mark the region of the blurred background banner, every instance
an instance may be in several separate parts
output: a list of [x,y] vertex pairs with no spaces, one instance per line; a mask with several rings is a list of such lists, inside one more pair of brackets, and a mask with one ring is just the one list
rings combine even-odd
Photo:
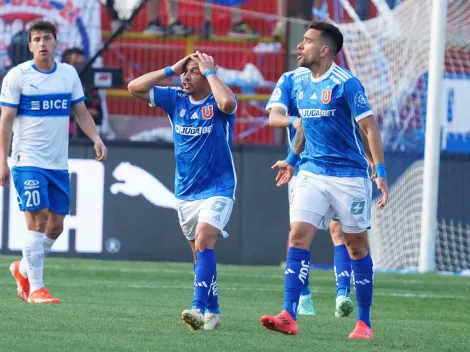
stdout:
[[56,56],[59,60],[64,50],[71,47],[80,47],[88,57],[97,51],[101,44],[101,4],[97,1],[82,0],[30,1],[21,1],[3,0],[0,6],[0,70],[4,71],[31,58],[27,48],[28,40],[26,32],[30,23],[36,19],[45,18],[57,24],[59,45]]
[[[70,148],[70,170],[72,182],[72,199],[70,215],[66,217],[63,233],[53,247],[55,255],[109,259],[169,261],[190,262],[192,258],[187,242],[179,227],[173,190],[175,164],[171,145],[149,143],[109,142],[109,159],[103,164],[93,161],[94,150],[86,143],[73,141]],[[226,229],[230,236],[217,243],[218,259],[221,263],[251,265],[278,265],[285,256],[289,226],[287,188],[277,189],[274,184],[275,172],[270,169],[273,161],[284,158],[284,148],[259,146],[236,146],[233,152],[238,181],[236,200],[231,219]],[[377,268],[406,269],[416,267],[419,256],[420,227],[416,225],[416,208],[421,202],[421,192],[409,192],[422,186],[421,175],[423,166],[422,154],[417,153],[388,152],[386,156],[389,172],[391,194],[388,212],[380,212],[374,207],[372,215],[372,231],[369,237]],[[465,270],[468,266],[470,209],[470,199],[460,195],[470,193],[470,157],[466,155],[442,154],[441,159],[440,179],[447,181],[440,184],[438,210],[439,225],[436,249],[436,263],[439,270]],[[18,209],[14,185],[0,189],[0,225],[2,233],[0,254],[20,253],[26,233],[25,217]],[[312,244],[312,264],[333,266],[333,248],[329,234],[320,230]],[[399,227],[399,232],[386,236],[379,234],[393,231]]]

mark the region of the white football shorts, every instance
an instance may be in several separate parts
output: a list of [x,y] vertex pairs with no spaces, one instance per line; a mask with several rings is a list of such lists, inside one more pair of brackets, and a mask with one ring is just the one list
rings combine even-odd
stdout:
[[219,229],[224,238],[229,236],[224,230],[224,229],[230,219],[234,203],[234,200],[227,197],[216,196],[204,199],[188,201],[182,200],[178,200],[177,207],[179,222],[184,235],[189,240],[194,240],[195,238],[197,223],[203,222],[211,225]]
[[335,217],[339,220],[345,233],[360,233],[366,230],[370,227],[372,192],[372,183],[368,178],[354,177],[337,177],[313,174],[307,171],[301,170],[298,175],[292,192],[290,208],[290,222],[307,222],[320,229],[326,230],[332,218]]

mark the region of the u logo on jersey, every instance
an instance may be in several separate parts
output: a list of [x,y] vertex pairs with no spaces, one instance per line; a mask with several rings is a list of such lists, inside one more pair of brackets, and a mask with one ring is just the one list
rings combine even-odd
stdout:
[[322,90],[321,100],[324,104],[328,104],[331,100],[332,92],[332,90]]
[[211,119],[213,116],[213,105],[207,105],[209,106],[204,106],[202,109],[202,115],[204,119]]

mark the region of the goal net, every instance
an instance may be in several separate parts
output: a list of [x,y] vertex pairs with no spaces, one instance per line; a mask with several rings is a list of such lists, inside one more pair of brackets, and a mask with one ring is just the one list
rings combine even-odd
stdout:
[[[369,234],[370,245],[376,268],[393,270],[414,269],[418,268],[421,230],[423,179],[423,158],[430,44],[431,22],[431,0],[404,0],[392,11],[383,11],[376,18],[339,25],[345,37],[344,50],[350,70],[362,81],[379,124],[386,151],[394,152],[386,154],[390,187],[390,201],[385,210],[379,210],[375,204],[372,211],[372,228]],[[444,81],[441,94],[443,100],[441,112],[442,151],[452,153],[470,150],[466,138],[470,137],[470,112],[466,104],[470,91],[470,0],[448,0],[448,10]],[[464,188],[469,180],[459,176],[460,168],[456,167],[453,173],[442,173],[447,164],[441,159],[439,194],[438,227],[435,253],[437,271],[460,271],[470,269],[470,215],[466,212],[451,213],[444,211],[445,203],[460,202],[462,208],[467,208],[464,194],[457,192],[456,197],[451,198],[441,190],[445,184],[452,183],[455,189]]]

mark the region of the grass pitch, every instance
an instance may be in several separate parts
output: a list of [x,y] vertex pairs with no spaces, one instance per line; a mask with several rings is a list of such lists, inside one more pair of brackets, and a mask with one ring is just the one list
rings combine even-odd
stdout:
[[47,288],[63,302],[57,305],[33,305],[22,302],[16,296],[16,286],[7,269],[13,257],[0,257],[0,328],[0,351],[48,351],[166,351],[245,351],[424,351],[470,351],[470,278],[449,276],[412,274],[408,275],[376,274],[372,319],[375,341],[350,341],[346,338],[354,326],[355,317],[334,319],[335,282],[333,271],[311,271],[310,280],[315,307],[318,313],[316,317],[299,317],[299,335],[292,337],[268,332],[258,323],[262,314],[279,314],[283,299],[283,270],[279,267],[262,267],[218,266],[219,297],[224,317],[220,329],[211,332],[191,331],[181,322],[180,313],[190,305],[192,298],[193,268],[191,264],[122,262],[47,258],[45,268]]

